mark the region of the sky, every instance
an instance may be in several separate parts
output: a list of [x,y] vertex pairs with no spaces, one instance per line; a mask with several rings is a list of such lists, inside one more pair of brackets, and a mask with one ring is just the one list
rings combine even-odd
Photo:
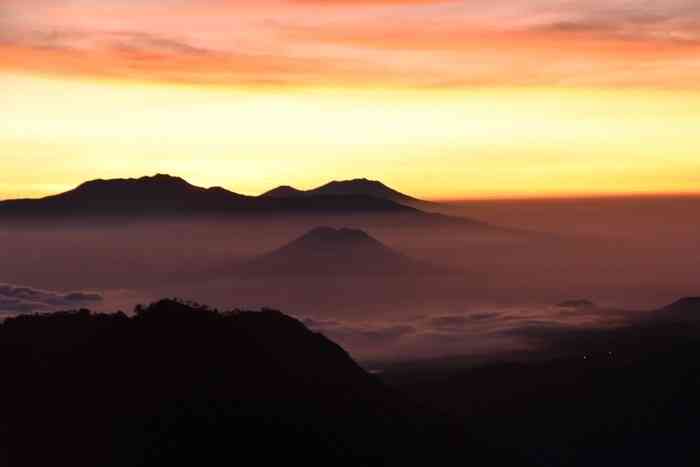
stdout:
[[430,199],[554,196],[645,193],[688,193],[700,191],[700,3],[696,0],[155,0],[1,0],[0,13],[0,198],[39,196],[69,189],[87,179],[171,173],[203,186],[219,185],[246,194],[257,194],[284,183],[307,189],[334,179],[365,177],[381,180],[405,192]]

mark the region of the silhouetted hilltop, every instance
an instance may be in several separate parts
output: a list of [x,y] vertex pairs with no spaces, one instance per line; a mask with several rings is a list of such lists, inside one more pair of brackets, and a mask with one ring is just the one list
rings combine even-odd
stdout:
[[273,189],[260,195],[262,197],[283,198],[290,197],[305,196],[306,192],[297,189],[291,186],[284,185]]
[[136,196],[153,196],[165,198],[176,196],[180,196],[184,193],[216,193],[223,195],[244,197],[219,187],[207,189],[195,186],[181,178],[164,174],[157,174],[153,176],[146,176],[134,179],[98,179],[83,183],[74,190],[62,196],[86,197],[88,199],[113,199],[127,195]]
[[[16,223],[30,222],[35,223],[62,221],[100,221],[107,222],[171,220],[189,220],[193,218],[246,219],[274,220],[297,218],[310,221],[314,224],[328,222],[328,218],[362,215],[361,222],[367,225],[414,228],[455,228],[479,234],[521,236],[528,233],[491,225],[472,219],[427,212],[393,200],[383,195],[393,191],[380,183],[365,180],[345,182],[334,182],[300,196],[245,196],[220,187],[204,188],[193,185],[178,177],[160,174],[154,176],[129,179],[94,180],[84,183],[72,190],[43,198],[0,201],[0,220]],[[290,187],[281,187],[278,192],[293,193],[297,191]],[[374,190],[358,189],[363,187],[374,187]]]
[[89,181],[68,192],[39,199],[12,200],[0,202],[0,215],[11,216],[77,216],[84,215],[101,216],[122,215],[137,216],[247,213],[255,214],[266,213],[342,213],[365,212],[422,214],[416,210],[388,200],[361,194],[350,194],[343,196],[318,195],[296,198],[272,198],[244,196],[219,187],[205,188],[195,186],[178,177],[160,174],[153,176],[134,179],[118,179]]
[[700,320],[700,297],[684,297],[662,308],[660,311],[670,313],[677,315],[685,315],[689,318],[694,318]]
[[418,202],[420,200],[397,191],[387,186],[379,181],[363,178],[359,179],[340,181],[333,181],[311,191],[316,194],[333,195],[351,195],[356,194],[367,195],[387,199],[398,202]]
[[208,189],[195,186],[178,177],[160,174],[153,176],[134,179],[101,179],[85,182],[73,190],[39,199],[12,200],[0,202],[0,214],[33,215],[60,215],[93,214],[91,215],[169,213],[195,211],[200,209],[215,210],[226,209],[244,204],[247,197],[217,187]]
[[426,273],[430,268],[395,251],[361,230],[344,228],[318,227],[276,250],[255,259],[246,265],[243,272],[271,275],[323,275],[330,274],[337,275],[406,274],[415,273],[421,270]]
[[[135,316],[94,314],[87,310],[10,318],[0,325],[0,365],[4,374],[0,394],[0,460],[11,466],[66,465],[80,466],[237,465],[254,458],[260,465],[275,465],[291,459],[313,465],[386,465],[434,456],[435,450],[453,449],[456,454],[469,443],[462,430],[408,403],[360,367],[339,346],[280,312],[269,310],[258,312],[236,311],[220,312],[171,300],[165,300],[137,310]],[[469,458],[478,457],[475,445]]]
[[288,186],[280,186],[261,195],[263,197],[289,197],[318,196],[318,195],[329,196],[364,195],[389,200],[400,203],[414,204],[417,203],[424,203],[424,201],[418,199],[402,193],[387,186],[379,181],[361,178],[351,180],[333,181],[314,189],[304,191]]

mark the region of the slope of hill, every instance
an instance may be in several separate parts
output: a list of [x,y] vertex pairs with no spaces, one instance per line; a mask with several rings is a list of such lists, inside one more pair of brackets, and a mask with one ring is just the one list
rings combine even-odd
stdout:
[[4,370],[0,395],[0,461],[10,466],[67,465],[79,466],[172,465],[237,465],[252,459],[262,465],[276,465],[292,459],[313,465],[404,465],[408,460],[426,459],[445,449],[477,459],[476,450],[456,427],[404,401],[380,381],[360,368],[339,346],[279,312],[219,312],[169,299],[138,309],[136,315],[95,315],[86,310],[9,319],[0,325],[0,364]]
[[278,249],[254,259],[242,269],[246,273],[273,275],[324,275],[331,274],[335,276],[349,275],[408,274],[437,270],[429,265],[418,262],[390,248],[361,230],[343,228],[317,227]]

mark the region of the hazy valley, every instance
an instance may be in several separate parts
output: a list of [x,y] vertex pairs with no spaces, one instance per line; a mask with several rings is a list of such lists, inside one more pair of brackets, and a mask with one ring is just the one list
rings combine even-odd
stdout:
[[[94,181],[66,194],[41,200],[0,203],[0,237],[5,251],[0,281],[12,286],[59,292],[86,291],[98,294],[102,300],[88,303],[95,309],[129,311],[136,305],[172,295],[216,306],[274,307],[306,320],[344,345],[352,354],[364,361],[484,355],[528,347],[516,331],[533,323],[561,326],[608,325],[635,318],[637,313],[622,310],[652,310],[697,291],[693,273],[700,264],[695,242],[700,224],[693,215],[700,205],[700,198],[649,198],[506,202],[422,203],[404,194],[411,207],[395,202],[396,192],[378,182],[362,180],[331,184],[336,193],[292,195],[303,204],[276,197],[246,197],[222,190],[197,188],[176,177],[160,176],[136,180]],[[73,303],[20,297],[6,303],[3,312],[56,310]],[[556,305],[564,300],[588,298],[598,306],[572,312]],[[652,209],[664,215],[664,223],[658,223]]]

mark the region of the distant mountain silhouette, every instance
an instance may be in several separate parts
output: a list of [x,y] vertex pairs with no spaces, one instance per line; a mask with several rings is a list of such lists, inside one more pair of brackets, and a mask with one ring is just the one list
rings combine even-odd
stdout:
[[414,260],[395,251],[361,230],[343,228],[317,227],[291,242],[278,249],[254,259],[245,265],[243,272],[270,275],[343,275],[410,274],[420,272],[427,272],[438,269]]
[[273,189],[260,195],[261,197],[282,198],[303,196],[306,195],[306,192],[297,189],[291,186],[284,185]]
[[144,308],[138,306],[135,316],[94,314],[87,310],[10,318],[0,325],[0,364],[3,374],[0,396],[0,461],[9,466],[71,465],[80,466],[240,465],[253,458],[259,465],[280,465],[292,459],[306,465],[405,465],[413,459],[426,462],[438,452],[468,453],[469,459],[478,459],[484,448],[468,441],[463,430],[438,416],[414,406],[357,365],[343,349],[321,335],[308,330],[302,323],[274,310],[222,312],[173,300],[164,300]]
[[178,215],[235,213],[334,213],[372,212],[421,214],[416,210],[389,200],[360,194],[350,194],[343,196],[320,195],[297,198],[252,197],[238,194],[219,187],[203,188],[192,185],[181,178],[159,174],[154,176],[129,179],[96,180],[84,183],[75,189],[67,192],[39,199],[12,200],[0,202],[0,215],[17,216],[66,216],[95,215],[99,216],[120,215]]
[[362,195],[389,200],[399,203],[414,204],[426,202],[402,193],[393,189],[378,181],[363,178],[350,180],[333,181],[314,189],[303,191],[290,186],[280,186],[261,195],[261,197],[276,198],[328,195],[336,196],[357,195]]
[[[453,228],[488,234],[521,236],[528,233],[490,225],[473,219],[432,213],[389,199],[391,193],[403,196],[378,182],[365,181],[333,182],[312,193],[304,192],[304,196],[246,196],[219,187],[203,188],[191,184],[181,178],[162,174],[138,178],[126,179],[92,180],[66,192],[37,199],[23,199],[0,201],[0,220],[41,222],[93,220],[97,219],[107,222],[126,218],[130,220],[187,219],[198,217],[236,218],[245,216],[272,220],[289,216],[314,218],[323,223],[330,217],[347,216],[358,214],[372,216],[363,218],[363,222],[375,225],[396,227]],[[297,191],[290,187],[281,187],[277,191],[291,193]],[[352,187],[369,187],[375,190],[352,189]]]

